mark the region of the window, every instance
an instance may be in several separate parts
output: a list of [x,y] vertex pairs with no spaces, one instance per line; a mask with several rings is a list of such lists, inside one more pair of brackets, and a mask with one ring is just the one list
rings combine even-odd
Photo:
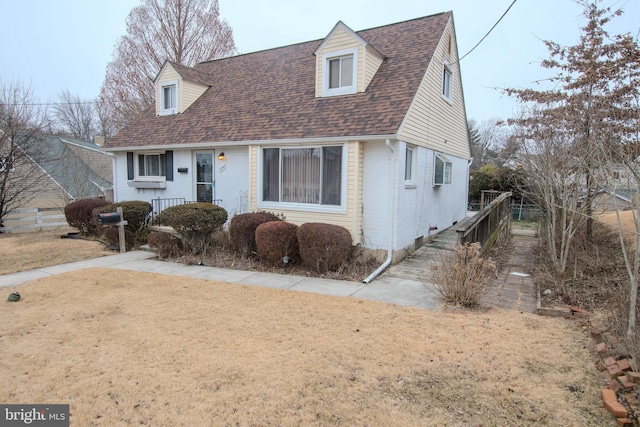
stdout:
[[160,98],[160,115],[173,114],[177,113],[177,106],[178,102],[177,95],[177,82],[170,82],[167,84],[161,85],[159,94]]
[[412,174],[413,166],[413,156],[414,148],[409,146],[406,147],[405,160],[405,181],[411,181],[413,178]]
[[353,86],[353,56],[349,56],[345,57],[339,58],[329,60],[329,88],[331,89],[349,86]]
[[322,96],[328,96],[350,94],[356,93],[357,73],[357,48],[354,48],[323,55],[323,79]]
[[15,156],[12,154],[10,154],[6,156],[0,156],[0,173],[4,173],[7,170],[11,172],[15,170]]
[[451,101],[452,99],[453,72],[446,61],[443,67],[442,92],[442,96],[446,98],[447,100]]
[[262,200],[266,202],[278,202],[337,206],[341,206],[342,186],[342,146],[329,146],[327,147],[293,148],[264,148],[262,154]]
[[160,154],[146,154],[144,155],[139,155],[139,168],[138,172],[139,176],[156,177],[162,176],[160,171],[165,169],[164,164],[162,166],[161,163]]
[[146,178],[152,178],[156,180],[167,181],[173,181],[173,151],[167,151],[163,153],[152,153],[138,154],[137,169],[137,174],[134,174],[134,152],[127,152],[127,170],[128,180],[132,180],[143,177]]
[[434,161],[434,186],[438,185],[447,184],[451,184],[452,174],[452,164],[447,157],[442,154],[436,153]]

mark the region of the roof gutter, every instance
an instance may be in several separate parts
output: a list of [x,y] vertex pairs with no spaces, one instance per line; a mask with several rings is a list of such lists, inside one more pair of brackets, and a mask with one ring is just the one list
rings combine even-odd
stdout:
[[266,140],[228,141],[213,141],[197,143],[137,146],[133,145],[124,147],[103,147],[104,151],[114,152],[148,150],[153,149],[157,150],[158,148],[170,150],[179,149],[200,149],[222,146],[227,147],[261,145],[303,145],[319,143],[343,142],[352,141],[382,141],[397,137],[394,135],[355,135],[353,136],[325,137]]
[[388,213],[388,245],[387,258],[376,270],[363,280],[363,283],[368,284],[390,265],[392,261],[393,249],[393,237],[394,215],[394,205],[396,182],[396,178],[397,158],[395,150],[391,144],[389,139],[386,139],[385,144],[390,149],[391,153],[389,164],[389,174],[390,178],[389,180],[390,188],[389,195],[390,199],[388,205],[389,206]]

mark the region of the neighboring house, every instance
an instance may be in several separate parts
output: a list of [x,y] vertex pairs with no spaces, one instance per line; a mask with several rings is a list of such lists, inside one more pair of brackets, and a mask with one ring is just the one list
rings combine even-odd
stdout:
[[112,199],[113,163],[112,156],[104,151],[100,146],[92,142],[82,141],[60,136],[47,135],[23,148],[32,164],[24,164],[22,168],[29,170],[25,173],[41,175],[37,188],[32,188],[29,201],[20,208],[36,207],[40,208],[55,207],[63,207],[71,201],[84,198],[101,198]]
[[623,187],[617,187],[613,189],[601,189],[596,192],[593,197],[593,208],[595,212],[599,212],[634,209],[638,206],[637,191],[635,188]]
[[192,68],[166,61],[155,80],[157,102],[106,143],[105,149],[114,154],[115,197],[116,201],[180,198],[217,203],[231,214],[260,210],[282,213],[292,223],[323,222],[344,226],[351,232],[353,243],[375,250],[383,250],[397,259],[424,243],[426,238],[466,217],[470,148],[453,17],[449,12],[356,32],[339,21],[324,39],[201,63]]

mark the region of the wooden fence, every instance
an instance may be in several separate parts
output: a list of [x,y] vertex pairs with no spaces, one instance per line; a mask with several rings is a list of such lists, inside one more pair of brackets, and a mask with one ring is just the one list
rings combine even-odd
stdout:
[[33,208],[31,209],[16,209],[9,211],[7,215],[3,218],[0,229],[0,233],[9,233],[33,231],[41,231],[48,228],[63,227],[68,227],[64,213],[63,208]]

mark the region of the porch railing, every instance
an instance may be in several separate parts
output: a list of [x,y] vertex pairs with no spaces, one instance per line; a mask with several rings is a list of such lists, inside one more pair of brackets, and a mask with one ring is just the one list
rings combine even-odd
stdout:
[[477,242],[481,243],[481,252],[483,253],[490,249],[497,240],[502,232],[509,229],[511,217],[510,202],[512,195],[511,191],[501,194],[479,212],[465,224],[458,229],[458,243],[461,244]]
[[[159,214],[166,208],[179,205],[193,203],[197,203],[194,201],[186,201],[185,198],[158,198],[151,200],[152,210],[151,214],[152,216],[151,221],[151,225],[160,226],[162,225],[160,219]],[[213,202],[215,204],[222,202],[222,199],[214,199]]]

